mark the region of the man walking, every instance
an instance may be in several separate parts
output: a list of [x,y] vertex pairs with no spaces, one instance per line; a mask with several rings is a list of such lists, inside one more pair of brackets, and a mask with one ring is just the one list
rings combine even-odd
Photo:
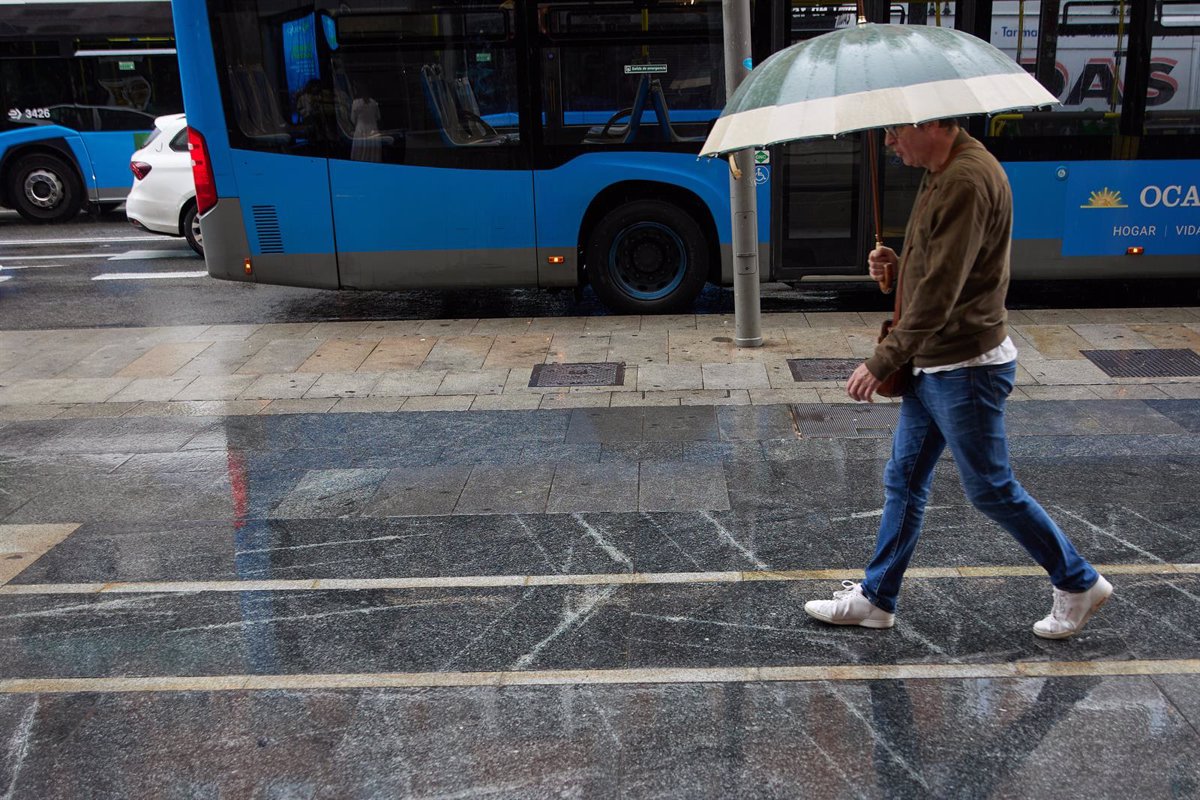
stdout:
[[994,157],[952,120],[886,129],[885,141],[907,165],[926,169],[906,231],[903,261],[891,248],[879,247],[869,255],[870,274],[879,281],[887,270],[899,270],[900,321],[849,379],[846,392],[855,400],[868,402],[880,383],[898,369],[911,369],[914,375],[903,398],[891,456],[884,474],[885,501],[875,553],[860,585],[847,581],[833,599],[806,602],[806,613],[829,624],[891,628],[901,582],[918,539],[936,463],[947,445],[953,454],[965,492],[975,507],[1007,530],[1048,573],[1054,588],[1052,612],[1032,626],[1037,637],[1057,639],[1074,636],[1113,592],[1111,584],[1077,553],[1070,541],[1015,478],[1011,470],[1004,421],[1005,403],[1014,386],[1016,349],[1006,332],[1004,303],[1008,285],[1013,199],[1006,175]]

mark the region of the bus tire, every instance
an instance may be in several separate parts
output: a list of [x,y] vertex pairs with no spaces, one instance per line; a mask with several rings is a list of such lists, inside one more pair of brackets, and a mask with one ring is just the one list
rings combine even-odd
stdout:
[[662,201],[638,200],[620,206],[607,213],[592,230],[585,252],[585,262],[588,279],[601,301],[612,311],[635,314],[671,313],[687,310],[705,285],[709,269],[709,249],[703,229],[690,214],[677,206]]
[[36,224],[59,224],[73,219],[82,207],[83,193],[82,183],[72,166],[60,157],[44,153],[36,153],[20,158],[10,172],[9,195],[14,208],[26,221]]
[[181,231],[190,246],[200,257],[204,257],[203,237],[200,228],[196,202],[192,200],[185,208],[182,214],[180,223]]

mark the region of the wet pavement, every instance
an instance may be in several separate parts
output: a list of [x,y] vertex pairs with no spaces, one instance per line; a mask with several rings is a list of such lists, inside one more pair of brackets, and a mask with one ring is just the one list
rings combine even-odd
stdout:
[[[0,743],[0,794],[13,797],[323,798],[328,797],[993,797],[1200,797],[1200,546],[1193,485],[1200,462],[1200,379],[1184,376],[1110,377],[1087,352],[1200,347],[1200,309],[1154,308],[1013,312],[1021,369],[1008,420],[1016,474],[1117,588],[1112,601],[1071,641],[1041,641],[1029,629],[1050,608],[1050,584],[1013,541],[966,503],[951,460],[939,464],[925,526],[892,631],[829,628],[806,617],[802,604],[861,576],[882,507],[881,475],[897,405],[849,405],[839,380],[795,382],[788,358],[861,358],[877,319],[864,311],[769,314],[763,350],[734,350],[727,316],[517,318],[0,330]],[[537,364],[625,364],[617,386],[530,387]]]

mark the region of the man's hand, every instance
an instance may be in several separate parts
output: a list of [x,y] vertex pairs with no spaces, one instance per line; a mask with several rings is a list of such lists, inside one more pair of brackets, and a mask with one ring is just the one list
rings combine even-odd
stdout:
[[872,397],[875,391],[882,382],[871,374],[864,363],[858,366],[847,383],[847,393],[850,398],[859,401],[873,402]]
[[[889,270],[894,277],[898,262],[898,257],[895,251],[890,247],[882,246],[871,251],[868,255],[869,273],[872,279],[881,284],[882,289]],[[887,292],[892,288],[889,284],[886,288]]]

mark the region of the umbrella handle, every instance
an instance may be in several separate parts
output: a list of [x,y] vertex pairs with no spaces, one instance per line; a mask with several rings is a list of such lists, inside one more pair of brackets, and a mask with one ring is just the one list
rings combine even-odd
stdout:
[[885,294],[890,294],[894,291],[895,285],[895,269],[894,265],[889,264],[885,266],[883,278],[879,282],[880,291]]
[[[883,277],[878,282],[880,291],[885,294],[891,294],[895,287],[895,266],[891,264],[885,265]],[[877,238],[875,242],[875,248],[879,249],[883,247],[883,242]]]

